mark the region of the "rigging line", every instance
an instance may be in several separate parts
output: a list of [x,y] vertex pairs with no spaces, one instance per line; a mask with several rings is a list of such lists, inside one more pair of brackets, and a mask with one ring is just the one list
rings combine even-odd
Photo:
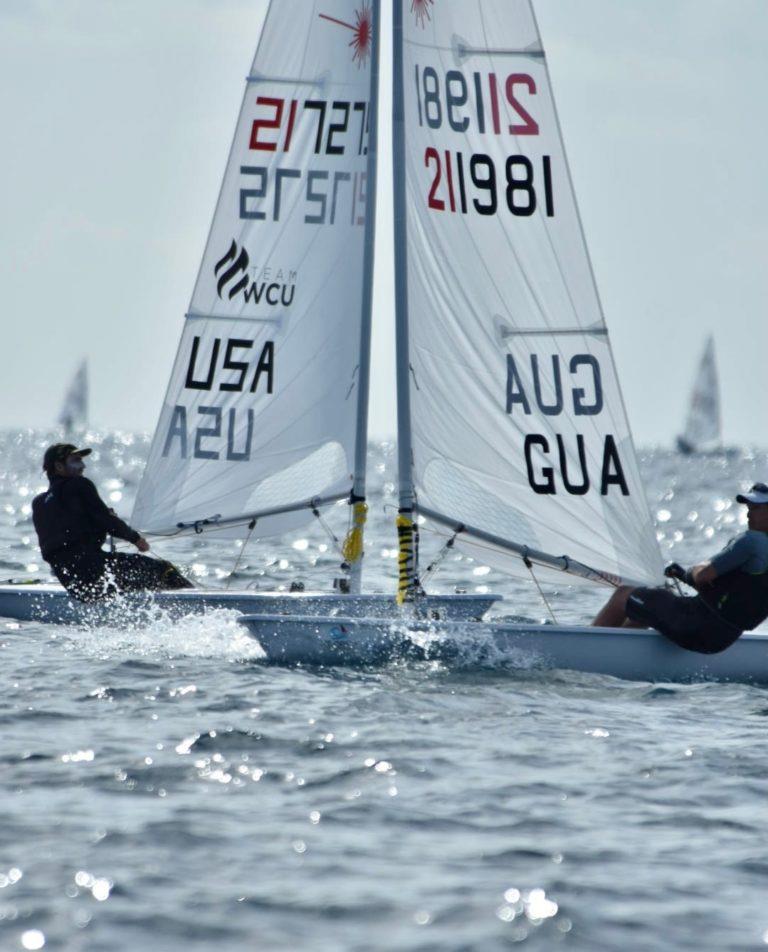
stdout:
[[421,580],[422,586],[433,577],[439,567],[447,556],[450,550],[454,547],[456,539],[463,530],[463,525],[458,525],[454,532],[446,542],[433,560],[421,574]]
[[242,544],[236,560],[229,576],[225,584],[225,589],[228,590],[230,586],[232,579],[238,570],[239,566],[257,523],[257,519],[252,519],[248,526],[249,531],[245,539]]
[[324,519],[319,509],[313,505],[312,510],[313,515],[317,518],[321,525],[325,530],[328,536],[331,540],[336,549],[338,555],[339,555],[343,558],[343,549],[342,544],[329,525]]
[[523,562],[528,569],[536,586],[540,596],[546,607],[552,619],[554,624],[558,623],[550,604],[540,585],[533,568],[533,564],[525,553],[522,557]]

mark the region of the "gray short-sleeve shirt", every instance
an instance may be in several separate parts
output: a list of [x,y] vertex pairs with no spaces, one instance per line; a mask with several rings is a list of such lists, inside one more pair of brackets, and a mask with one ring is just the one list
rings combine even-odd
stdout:
[[738,569],[749,574],[761,574],[768,571],[768,533],[751,530],[747,530],[734,538],[719,552],[710,561],[716,572],[718,577]]

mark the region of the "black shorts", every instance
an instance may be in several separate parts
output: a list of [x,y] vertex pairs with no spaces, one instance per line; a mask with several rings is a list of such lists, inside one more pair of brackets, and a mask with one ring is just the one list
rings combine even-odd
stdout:
[[50,565],[57,578],[70,594],[81,601],[93,603],[115,595],[120,592],[168,590],[193,587],[171,563],[137,554],[119,553],[108,553],[96,547],[80,547],[56,552],[50,559]]
[[633,621],[654,628],[682,648],[705,654],[713,654],[724,650],[737,640],[741,632],[721,619],[699,596],[682,596],[662,588],[636,588],[628,598],[626,606],[627,617]]

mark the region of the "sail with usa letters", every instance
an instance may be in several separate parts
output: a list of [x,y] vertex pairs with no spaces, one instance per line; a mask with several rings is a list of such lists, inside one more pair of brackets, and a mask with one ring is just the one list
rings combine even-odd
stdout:
[[324,0],[288,9],[282,3],[271,3],[251,68],[224,178],[170,381],[133,514],[134,523],[150,533],[170,534],[189,529],[243,537],[254,523],[257,536],[280,534],[313,519],[309,500],[321,505],[352,496],[356,453],[361,401],[367,399],[367,328],[371,311],[365,273],[372,268],[372,227],[368,188],[370,123],[376,91],[371,65],[373,13],[370,3]]
[[426,516],[459,533],[456,544],[488,563],[513,574],[529,572],[528,562],[611,584],[623,579],[649,583],[662,578],[662,562],[642,484],[604,318],[576,204],[539,32],[530,0],[443,0],[395,8],[395,167],[401,510]]

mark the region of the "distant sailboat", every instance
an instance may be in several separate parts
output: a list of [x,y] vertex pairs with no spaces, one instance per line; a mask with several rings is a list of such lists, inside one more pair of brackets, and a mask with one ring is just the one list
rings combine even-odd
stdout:
[[676,439],[677,450],[686,455],[705,453],[707,454],[725,452],[722,441],[720,395],[713,336],[709,335],[707,339],[697,371],[684,430]]
[[77,432],[84,430],[88,423],[88,415],[89,393],[87,357],[81,361],[72,379],[66,392],[57,421],[64,430],[66,436],[71,436]]

